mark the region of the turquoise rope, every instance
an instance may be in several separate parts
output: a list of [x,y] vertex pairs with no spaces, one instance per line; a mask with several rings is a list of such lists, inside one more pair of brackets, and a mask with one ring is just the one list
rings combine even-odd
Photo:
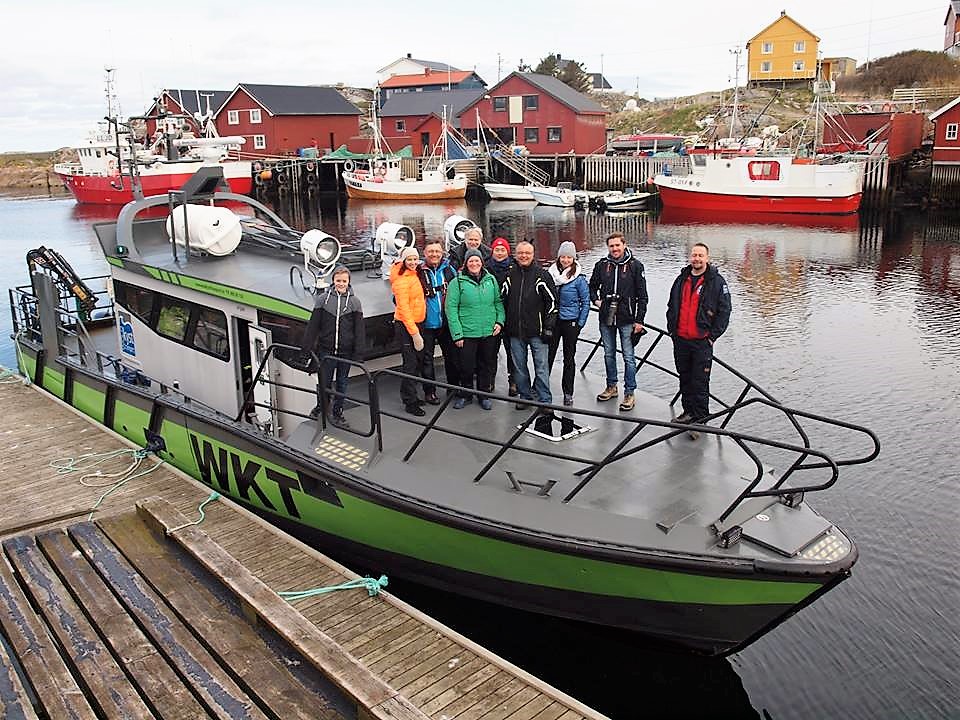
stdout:
[[167,530],[165,535],[170,535],[179,530],[188,527],[198,525],[205,520],[204,508],[207,504],[220,498],[220,494],[214,490],[203,502],[201,502],[198,508],[199,516],[197,520],[183,524]]
[[314,588],[309,590],[299,591],[286,591],[276,593],[281,597],[291,602],[340,590],[363,588],[367,590],[369,596],[375,596],[379,594],[380,590],[388,585],[388,580],[387,576],[383,575],[378,579],[367,577],[349,581],[338,585]]

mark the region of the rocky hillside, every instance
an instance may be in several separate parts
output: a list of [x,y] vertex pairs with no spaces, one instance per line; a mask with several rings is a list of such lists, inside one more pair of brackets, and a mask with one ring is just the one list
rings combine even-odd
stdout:
[[52,168],[55,163],[73,159],[75,152],[68,148],[55,151],[26,153],[0,153],[0,188],[21,190],[36,189],[46,192],[49,186],[54,192],[60,192],[62,187],[61,183],[52,172]]

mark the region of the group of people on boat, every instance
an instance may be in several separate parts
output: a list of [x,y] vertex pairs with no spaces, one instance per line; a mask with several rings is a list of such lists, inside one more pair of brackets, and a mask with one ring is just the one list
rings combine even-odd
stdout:
[[[636,368],[634,348],[643,333],[648,299],[643,263],[630,252],[622,233],[612,233],[606,240],[608,255],[596,263],[588,281],[572,241],[561,242],[555,260],[545,269],[535,262],[535,248],[529,241],[516,242],[512,255],[510,242],[501,236],[486,246],[481,229],[473,226],[448,255],[441,240],[427,240],[422,258],[417,247],[404,247],[389,273],[396,308],[394,314],[402,355],[400,398],[407,414],[425,416],[424,405],[439,405],[434,358],[439,345],[447,384],[459,388],[452,408],[462,410],[476,398],[481,409],[492,410],[492,399],[479,393],[494,393],[500,348],[506,348],[508,395],[515,398],[519,410],[530,400],[553,405],[550,377],[556,357],[561,354],[563,405],[573,406],[578,337],[587,323],[592,306],[597,311],[605,361],[606,387],[596,398],[598,402],[620,399],[619,410],[627,413],[635,408]],[[727,328],[731,309],[729,289],[723,277],[709,261],[709,249],[700,242],[692,247],[689,265],[682,270],[672,286],[667,311],[667,328],[674,342],[674,358],[680,380],[682,412],[674,421],[698,424],[709,416],[709,377],[714,343]],[[340,266],[334,270],[332,287],[319,294],[304,339],[304,348],[315,348],[322,359],[323,387],[335,388],[330,417],[334,425],[347,426],[342,407],[350,365],[342,359],[360,359],[364,347],[362,307],[350,287],[349,269]],[[618,344],[623,362],[623,396],[619,389]]]

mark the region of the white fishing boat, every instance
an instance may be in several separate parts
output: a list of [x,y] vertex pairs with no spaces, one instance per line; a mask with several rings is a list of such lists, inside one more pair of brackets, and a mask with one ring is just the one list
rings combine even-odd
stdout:
[[596,198],[596,203],[599,208],[609,211],[614,210],[640,209],[645,207],[655,194],[648,192],[637,192],[632,189],[628,189],[621,192],[608,192]]
[[342,175],[348,197],[356,199],[399,200],[422,200],[457,199],[465,197],[468,181],[465,175],[457,173],[448,160],[447,144],[449,140],[445,112],[442,118],[440,137],[431,154],[425,161],[419,177],[405,177],[401,156],[392,153],[383,138],[376,113],[376,98],[372,105],[374,144],[373,156],[367,161],[347,161]]
[[558,183],[557,187],[538,187],[528,186],[527,189],[533,197],[539,204],[562,207],[573,207],[577,202],[577,198],[570,183]]
[[517,185],[506,183],[484,183],[483,186],[491,200],[532,201],[535,199],[530,190],[530,186]]

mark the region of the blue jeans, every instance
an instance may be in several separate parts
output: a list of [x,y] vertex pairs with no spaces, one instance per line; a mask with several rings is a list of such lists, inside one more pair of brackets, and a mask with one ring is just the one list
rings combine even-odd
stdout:
[[533,389],[536,393],[538,402],[552,404],[552,396],[550,387],[549,352],[548,345],[542,341],[538,335],[530,338],[510,337],[510,348],[515,367],[514,377],[518,390],[519,397],[523,399],[532,399],[529,369],[528,364],[528,347],[533,357],[534,373]]
[[600,332],[604,353],[607,387],[616,386],[618,382],[618,375],[616,349],[617,336],[619,335],[620,343],[624,361],[624,394],[632,394],[636,388],[636,366],[634,346],[631,340],[634,325],[630,324],[611,326],[600,324]]
[[[350,367],[348,363],[339,361],[333,355],[325,355],[322,360],[322,380],[324,389],[328,391],[334,389],[338,396],[327,396],[332,415],[341,415],[343,411],[344,399],[347,390]],[[334,385],[334,374],[336,378]]]

